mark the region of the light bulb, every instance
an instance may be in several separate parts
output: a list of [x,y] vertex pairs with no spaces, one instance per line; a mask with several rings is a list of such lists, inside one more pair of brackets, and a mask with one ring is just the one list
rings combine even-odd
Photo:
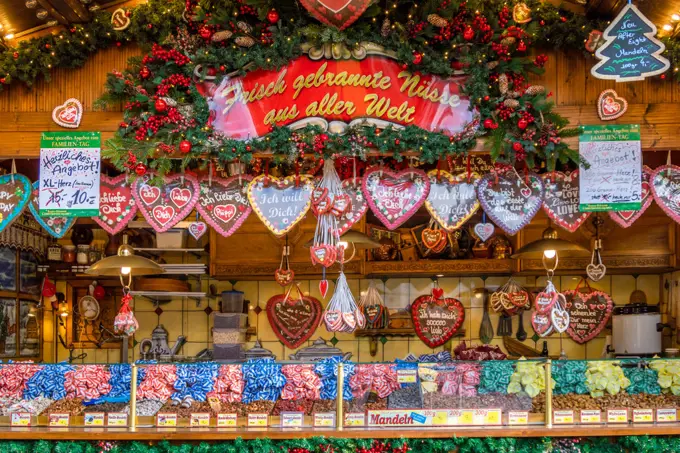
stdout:
[[556,250],[555,250],[547,249],[549,250],[544,250],[544,257],[549,259],[553,259],[556,255]]
[[129,275],[131,271],[131,268],[129,267],[122,267],[121,270],[121,274],[124,275]]

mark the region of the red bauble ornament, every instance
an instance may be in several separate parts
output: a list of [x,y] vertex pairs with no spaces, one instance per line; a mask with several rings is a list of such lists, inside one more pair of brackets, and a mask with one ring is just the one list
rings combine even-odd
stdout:
[[422,58],[423,58],[422,54],[416,53],[414,53],[413,58],[413,64],[416,65],[420,65],[422,62]]
[[538,23],[542,26],[545,26],[545,22],[546,21],[542,20]]
[[520,119],[517,124],[520,129],[523,130],[527,128],[529,124],[527,120],[523,119]]
[[278,12],[274,9],[273,9],[269,11],[267,15],[267,20],[272,24],[274,24],[278,22],[279,20],[279,16]]
[[47,43],[45,44],[45,48],[49,50],[51,48],[51,44]]
[[559,18],[561,19],[560,20],[564,23],[568,22],[567,21],[567,18],[563,16]]
[[207,72],[208,76],[215,76],[217,74],[217,70],[215,68],[211,67],[207,69]]
[[116,46],[119,47],[121,47],[122,43],[120,42],[116,42]]
[[224,65],[221,65],[219,69],[220,69],[221,72],[225,72],[226,68]]
[[666,74],[663,74],[659,77],[663,80],[667,79],[666,78]]
[[492,119],[488,118],[484,120],[483,125],[485,129],[493,129],[495,125],[494,121]]
[[462,70],[464,66],[462,62],[458,61],[453,61],[451,64],[452,69],[457,70],[457,71]]
[[16,59],[19,57],[19,53],[18,52],[14,52],[13,54],[13,58]]
[[209,28],[205,27],[203,27],[199,30],[199,34],[202,38],[207,40],[211,38],[212,34],[212,32]]
[[0,78],[0,84],[5,84],[6,80],[4,77],[2,78]]
[[245,148],[247,152],[250,152],[252,149],[253,148],[249,145],[245,145],[247,146]]
[[471,41],[474,37],[474,31],[471,27],[467,27],[469,28],[466,28],[463,34],[464,39],[468,41]]
[[518,52],[519,51],[522,52],[526,51],[527,48],[525,42],[522,40],[521,39],[517,47]]
[[518,142],[514,142],[512,146],[513,150],[516,152],[518,152],[522,150],[523,148],[522,144]]
[[105,289],[102,285],[98,285],[94,288],[93,293],[93,297],[99,301],[100,301],[105,297],[106,293]]
[[153,27],[153,26],[150,22],[148,25],[147,23],[147,28],[150,29],[154,28]]
[[139,74],[142,79],[146,79],[150,77],[151,73],[148,67],[144,66],[145,67],[142,67]]
[[394,141],[395,145],[398,145],[396,146],[400,145],[400,139],[395,139]]
[[135,168],[135,172],[138,176],[142,176],[146,174],[147,170],[146,166],[142,163],[138,163]]
[[185,154],[190,152],[192,148],[192,144],[191,142],[187,140],[184,140],[180,142],[179,147],[180,152],[185,153]]
[[166,111],[167,107],[167,102],[162,99],[158,99],[157,101],[156,99],[154,106],[156,111],[161,113]]
[[483,100],[488,102],[490,100],[490,96],[489,95],[485,95],[487,96],[484,96]]

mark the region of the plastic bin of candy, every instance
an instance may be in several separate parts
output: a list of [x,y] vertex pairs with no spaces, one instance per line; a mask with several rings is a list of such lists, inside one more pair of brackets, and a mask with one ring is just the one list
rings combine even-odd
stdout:
[[593,424],[637,422],[635,423],[661,423],[677,421],[677,411],[680,406],[680,359],[642,358],[627,359],[576,361],[554,361],[552,365],[552,377],[554,384],[552,400],[553,414],[558,416],[557,424],[571,412],[577,422]]
[[131,366],[124,364],[101,365],[97,364],[78,365],[58,364],[35,364],[28,362],[0,364],[0,426],[47,426],[56,427],[79,426],[127,426],[131,383]]

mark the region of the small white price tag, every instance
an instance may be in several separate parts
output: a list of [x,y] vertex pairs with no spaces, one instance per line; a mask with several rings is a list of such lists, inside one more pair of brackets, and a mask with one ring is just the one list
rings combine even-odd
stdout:
[[345,426],[356,427],[360,427],[365,425],[365,413],[347,413],[345,416]]
[[607,409],[607,424],[621,424],[628,423],[628,409]]
[[11,415],[11,427],[27,427],[31,426],[31,413],[26,413],[13,412]]
[[192,413],[190,416],[190,427],[210,427],[210,413]]
[[102,412],[92,412],[84,414],[84,426],[103,426],[104,424],[105,414]]
[[554,410],[553,413],[553,423],[558,425],[567,424],[574,424],[574,412],[571,410]]
[[124,413],[110,412],[107,415],[107,426],[111,427],[122,426],[127,426],[128,418],[128,414]]
[[677,410],[674,408],[658,408],[656,411],[656,420],[658,423],[662,423],[677,422]]
[[314,427],[335,427],[335,421],[336,413],[314,413]]
[[254,413],[252,414],[248,414],[248,427],[268,427],[268,414],[260,414]]
[[237,427],[237,413],[222,413],[217,415],[217,427],[224,427],[233,428]]
[[68,427],[70,422],[70,414],[66,413],[50,413],[49,416],[49,427]]
[[158,413],[156,417],[157,424],[156,422],[157,427],[177,427],[177,413]]
[[597,424],[601,423],[601,410],[580,410],[580,424]]
[[304,418],[304,413],[300,412],[281,412],[281,428],[299,428],[303,426]]
[[508,414],[508,424],[512,426],[513,425],[524,425],[528,424],[528,411],[510,411]]

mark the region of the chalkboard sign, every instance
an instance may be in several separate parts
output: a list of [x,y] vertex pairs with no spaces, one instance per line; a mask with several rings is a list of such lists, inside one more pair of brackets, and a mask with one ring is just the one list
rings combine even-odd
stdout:
[[665,51],[665,46],[655,38],[657,31],[655,25],[651,22],[632,4],[627,4],[616,18],[605,31],[603,35],[605,42],[596,52],[596,56],[601,60],[590,71],[595,78],[615,80],[619,82],[642,80],[649,77],[664,73],[670,66],[670,62],[660,55]]
[[642,162],[639,125],[609,125],[605,126],[583,126],[580,137],[579,150],[582,160],[588,163],[588,167],[582,164],[580,168],[580,199],[579,208],[580,212],[605,211],[632,211],[641,209],[642,191]]

